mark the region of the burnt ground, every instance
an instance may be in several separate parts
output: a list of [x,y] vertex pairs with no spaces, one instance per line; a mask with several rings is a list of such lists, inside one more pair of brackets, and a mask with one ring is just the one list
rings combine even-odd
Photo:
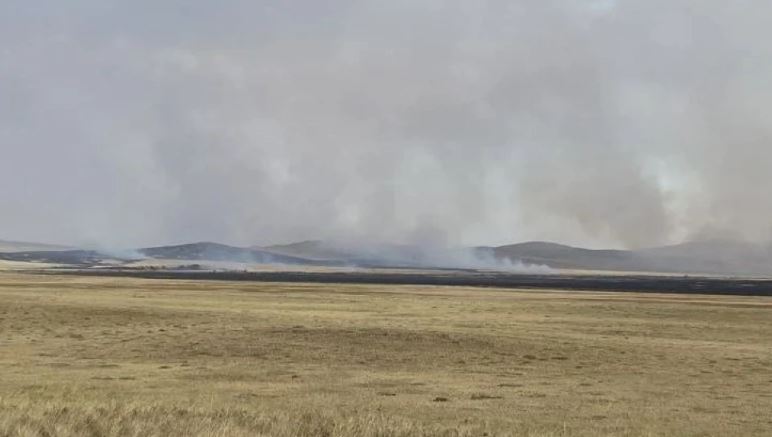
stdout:
[[758,296],[772,296],[772,280],[684,276],[619,275],[540,275],[461,270],[457,271],[417,272],[374,272],[370,271],[336,272],[298,272],[187,271],[114,269],[76,270],[58,271],[54,274],[119,277],[129,277],[153,279],[203,280],[273,282],[405,285],[469,286],[520,289],[539,289],[585,291],[632,292]]

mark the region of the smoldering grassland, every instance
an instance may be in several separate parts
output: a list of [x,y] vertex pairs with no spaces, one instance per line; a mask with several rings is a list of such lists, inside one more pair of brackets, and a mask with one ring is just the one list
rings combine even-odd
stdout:
[[0,272],[0,436],[158,435],[382,436],[583,435],[768,435],[772,429],[772,298],[515,291],[415,286],[203,282],[172,280],[43,276]]

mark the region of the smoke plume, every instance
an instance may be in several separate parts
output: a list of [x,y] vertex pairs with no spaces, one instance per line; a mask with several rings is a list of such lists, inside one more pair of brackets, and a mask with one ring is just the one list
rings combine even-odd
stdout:
[[768,24],[772,3],[747,0],[589,0],[375,1],[279,2],[174,0],[170,1],[4,0],[0,8],[0,232],[10,238],[73,244],[132,246],[205,240],[247,245],[322,238],[458,245],[501,244],[533,238],[594,246],[647,247],[707,234],[728,234],[761,242],[772,238],[771,110],[772,32]]

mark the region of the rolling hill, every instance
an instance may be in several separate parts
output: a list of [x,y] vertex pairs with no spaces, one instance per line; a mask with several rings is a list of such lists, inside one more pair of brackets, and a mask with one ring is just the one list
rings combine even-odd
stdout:
[[256,264],[275,264],[333,266],[432,268],[510,269],[514,266],[544,266],[555,269],[608,271],[770,276],[772,272],[772,246],[725,240],[696,241],[675,245],[635,250],[595,250],[539,241],[492,247],[460,248],[444,248],[380,243],[352,244],[315,240],[282,245],[262,247],[238,247],[209,242],[143,248],[121,254],[110,254],[93,250],[69,250],[65,247],[41,244],[0,241],[0,260],[63,264],[84,266],[127,262],[144,258],[176,260],[215,261]]
[[310,259],[270,252],[252,248],[243,248],[208,242],[197,243],[137,249],[137,252],[147,257],[160,259],[221,261],[249,263],[316,264],[320,261]]
[[261,248],[270,252],[309,259],[338,261],[354,265],[375,266],[415,266],[497,268],[496,262],[515,263],[525,265],[545,266],[556,269],[621,271],[630,272],[647,272],[740,275],[772,275],[772,246],[768,246],[727,240],[715,240],[697,241],[675,245],[634,250],[602,250],[582,248],[548,242],[535,241],[495,247],[484,247],[453,249],[423,248],[418,246],[377,244],[350,245],[316,240]]
[[553,268],[615,270],[623,269],[634,263],[634,255],[627,251],[619,250],[596,250],[579,248],[548,242],[528,242],[497,247],[479,248],[477,250],[490,251],[496,259],[507,259],[511,261],[517,261],[527,264],[546,265]]
[[680,273],[735,274],[772,275],[772,247],[768,246],[734,241],[716,240],[691,242],[675,245],[635,250],[598,250],[586,249],[545,242],[531,242],[483,249],[492,252],[497,259],[518,260],[525,263],[542,264],[555,268],[622,271]]
[[344,260],[353,258],[356,255],[351,251],[327,242],[320,240],[309,240],[299,242],[281,245],[275,245],[263,247],[255,246],[252,249],[265,251],[276,254],[299,257],[316,260]]

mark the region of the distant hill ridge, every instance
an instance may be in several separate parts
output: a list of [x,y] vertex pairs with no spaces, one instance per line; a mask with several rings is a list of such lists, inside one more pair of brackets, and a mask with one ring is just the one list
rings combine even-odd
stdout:
[[532,242],[489,248],[500,259],[518,259],[523,262],[540,263],[556,268],[639,271],[678,273],[761,274],[772,274],[772,246],[725,240],[704,240],[666,246],[634,250],[602,250],[586,249],[545,242]]
[[262,247],[254,246],[253,249],[259,249],[274,253],[313,259],[323,260],[338,259],[345,259],[352,255],[343,250],[336,249],[329,244],[321,240],[307,240],[299,242],[287,244]]
[[[476,247],[471,250],[482,257],[534,265],[543,265],[558,269],[595,270],[680,273],[734,274],[772,275],[772,246],[725,240],[704,240],[666,246],[632,250],[604,249],[589,249],[542,241],[533,241],[493,247]],[[417,246],[401,245],[375,245],[357,247],[340,243],[317,240],[310,240],[290,244],[269,246],[263,248],[271,252],[307,258],[346,261],[354,263],[365,258],[369,264],[380,262],[392,263],[396,260],[420,260],[426,249]]]
[[621,250],[601,250],[580,248],[549,242],[534,241],[488,248],[482,250],[491,250],[496,259],[508,259],[512,261],[518,261],[529,264],[542,264],[555,268],[613,269],[623,269],[631,260],[633,256],[629,251]]
[[147,248],[136,250],[141,254],[148,257],[162,259],[189,260],[228,261],[232,262],[253,263],[315,264],[314,260],[281,254],[253,248],[243,248],[210,242],[195,243]]
[[212,242],[204,242],[144,248],[120,253],[111,253],[95,250],[69,250],[65,247],[52,245],[0,241],[0,260],[61,263],[65,264],[94,265],[105,259],[132,261],[144,257],[157,259],[219,261],[258,264],[272,263],[298,265],[384,267],[432,267],[495,268],[495,262],[542,266],[558,269],[617,271],[771,276],[772,272],[772,246],[725,240],[708,240],[635,250],[603,250],[582,248],[542,241],[534,241],[494,247],[461,248],[453,249],[412,245],[375,243],[371,244],[331,242],[320,240],[310,240],[294,243],[261,247],[238,247]]

